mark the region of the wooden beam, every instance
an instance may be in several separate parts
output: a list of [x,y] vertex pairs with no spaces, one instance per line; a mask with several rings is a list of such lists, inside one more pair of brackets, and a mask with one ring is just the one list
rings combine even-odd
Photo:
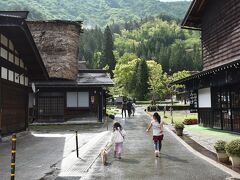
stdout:
[[[2,83],[1,74],[1,70],[2,64],[1,66],[2,63],[0,58],[0,130],[3,130],[2,129]],[[3,132],[1,131],[0,131],[0,133]],[[1,138],[1,134],[0,135]]]
[[205,0],[201,0],[200,3],[200,4],[197,10],[197,13],[199,13],[205,3]]
[[189,16],[188,21],[197,21],[201,20],[201,18],[196,16]]

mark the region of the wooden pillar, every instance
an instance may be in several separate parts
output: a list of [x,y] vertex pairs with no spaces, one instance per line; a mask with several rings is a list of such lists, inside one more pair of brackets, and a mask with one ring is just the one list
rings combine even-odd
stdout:
[[2,98],[3,98],[2,95],[2,86],[1,71],[1,63],[2,63],[0,59],[0,141],[1,141],[2,127],[2,120],[3,116],[2,118],[3,111]]
[[107,111],[107,107],[106,94],[106,90],[104,90],[103,93],[103,100],[105,109],[104,110],[104,116],[106,116]]
[[223,118],[222,111],[223,113],[222,106],[222,92],[223,92],[219,87],[220,97],[220,111],[221,125],[221,130],[223,130]]
[[211,102],[210,115],[211,119],[210,117],[210,127],[213,128],[214,127],[215,119],[215,108],[216,110],[215,106],[214,108],[215,104],[214,100],[217,93],[216,94],[216,89],[213,88],[213,87],[209,87],[212,89],[210,89],[211,95]]
[[231,131],[235,130],[234,129],[233,121],[233,117],[232,112],[233,114],[232,105],[232,92],[231,94],[232,90],[230,88],[228,91],[229,95],[228,93],[229,97],[229,102],[230,100],[229,104],[230,106],[228,111],[230,111],[230,117],[231,127]]
[[[2,67],[1,69],[2,65],[2,61],[0,58],[0,138],[1,140],[2,126],[2,80],[1,75]],[[1,40],[1,35],[0,37],[0,42]]]
[[39,117],[38,100],[39,100],[38,95],[39,97],[39,93],[34,93],[33,98],[33,121],[38,121]]
[[28,129],[29,125],[29,91],[27,87],[26,89],[26,93],[25,97],[26,95],[26,100],[25,104],[26,108],[25,110],[26,114],[25,112],[26,115],[25,120],[25,129]]

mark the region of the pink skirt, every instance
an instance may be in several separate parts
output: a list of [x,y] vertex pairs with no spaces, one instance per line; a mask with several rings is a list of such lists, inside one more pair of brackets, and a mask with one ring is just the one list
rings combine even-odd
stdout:
[[121,154],[123,151],[123,143],[115,143],[114,151],[118,154]]

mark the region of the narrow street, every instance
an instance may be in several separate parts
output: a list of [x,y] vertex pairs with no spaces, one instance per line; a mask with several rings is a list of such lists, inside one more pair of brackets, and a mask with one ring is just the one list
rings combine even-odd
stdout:
[[165,131],[165,135],[163,143],[163,146],[160,158],[156,158],[153,153],[153,147],[151,133],[145,132],[147,124],[151,120],[149,116],[146,115],[143,109],[139,109],[136,116],[125,120],[118,120],[123,124],[125,129],[127,132],[127,139],[124,145],[124,154],[122,160],[117,160],[113,158],[112,152],[109,153],[109,159],[110,165],[106,167],[102,166],[101,162],[99,161],[95,164],[86,176],[82,178],[83,180],[98,179],[107,180],[105,179],[118,180],[156,180],[160,179],[165,180],[204,180],[202,179],[211,180],[223,180],[230,176],[207,162],[194,155],[190,152],[179,142],[169,132]]

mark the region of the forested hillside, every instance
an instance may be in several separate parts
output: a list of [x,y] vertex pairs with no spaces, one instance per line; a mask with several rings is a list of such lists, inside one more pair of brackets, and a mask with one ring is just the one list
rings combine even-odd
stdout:
[[[167,72],[171,71],[175,72],[183,70],[191,70],[189,71],[201,70],[200,51],[200,39],[199,33],[195,31],[185,30],[181,29],[175,20],[165,16],[153,18],[147,18],[139,22],[135,22],[127,23],[123,26],[115,25],[110,26],[114,37],[114,50],[115,58],[118,59],[122,57],[126,53],[133,53],[139,58],[146,60],[153,60],[161,64],[164,71]],[[103,47],[104,37],[103,33],[99,27],[91,30],[84,30],[81,39],[81,58],[87,61],[90,67],[97,68],[101,68],[101,55]]]
[[143,19],[140,21],[132,21],[122,24],[113,24],[109,27],[108,25],[103,32],[100,28],[90,29],[85,29],[80,40],[80,60],[86,60],[89,68],[103,68],[108,69],[116,85],[111,90],[111,94],[116,95],[122,95],[132,97],[141,100],[152,98],[153,99],[162,99],[174,89],[169,88],[169,83],[173,81],[190,75],[189,71],[197,71],[202,69],[201,59],[200,40],[199,32],[181,29],[177,20],[165,15],[162,15],[157,17],[150,17]]
[[0,10],[29,10],[30,12],[29,18],[33,20],[59,19],[72,20],[83,20],[85,26],[90,26],[94,27],[96,25],[103,27],[107,24],[116,23],[124,23],[131,20],[139,20],[142,18],[149,16],[155,16],[161,14],[166,14],[172,16],[176,18],[182,18],[184,15],[190,3],[189,1],[175,2],[162,2],[155,0],[0,0]]

